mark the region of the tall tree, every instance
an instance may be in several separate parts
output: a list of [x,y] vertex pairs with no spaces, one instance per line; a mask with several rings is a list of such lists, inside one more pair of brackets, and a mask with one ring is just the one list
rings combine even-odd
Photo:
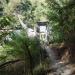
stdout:
[[49,20],[52,27],[52,34],[54,39],[63,42],[61,41],[68,42],[75,42],[75,38],[74,40],[75,36],[75,33],[74,35],[75,30],[74,19],[75,19],[74,14],[75,16],[74,12],[75,14],[75,4],[74,6],[75,1],[73,0],[60,0],[62,1],[58,0],[47,0],[48,2],[48,9],[49,7],[48,16]]

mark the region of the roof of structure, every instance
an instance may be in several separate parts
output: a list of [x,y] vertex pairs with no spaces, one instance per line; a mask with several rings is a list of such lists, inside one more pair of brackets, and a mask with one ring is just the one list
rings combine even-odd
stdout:
[[38,22],[36,23],[40,26],[44,26],[48,24],[48,22]]

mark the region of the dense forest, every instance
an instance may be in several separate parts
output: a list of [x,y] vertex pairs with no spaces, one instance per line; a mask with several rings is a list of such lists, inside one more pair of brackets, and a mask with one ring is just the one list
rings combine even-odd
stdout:
[[36,0],[0,0],[0,75],[75,75],[75,54],[74,56],[75,50],[75,24],[75,0]]

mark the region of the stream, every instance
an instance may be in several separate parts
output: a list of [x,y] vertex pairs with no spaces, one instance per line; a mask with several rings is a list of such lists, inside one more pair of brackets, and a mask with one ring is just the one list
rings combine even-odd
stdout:
[[72,74],[72,73],[75,69],[75,68],[72,67],[67,65],[68,64],[64,64],[64,63],[57,60],[56,59],[55,53],[53,51],[49,46],[45,45],[44,47],[49,58],[51,60],[52,64],[50,63],[52,66],[49,67],[54,71],[48,74],[49,75],[75,75],[75,74]]

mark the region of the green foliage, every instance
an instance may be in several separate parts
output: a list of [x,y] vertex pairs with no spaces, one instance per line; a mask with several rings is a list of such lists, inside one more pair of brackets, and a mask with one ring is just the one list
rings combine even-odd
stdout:
[[0,28],[3,28],[7,26],[12,25],[13,22],[15,22],[14,18],[12,17],[14,16],[9,15],[11,16],[5,15],[7,16],[2,16],[0,19]]
[[52,29],[52,35],[54,39],[54,40],[62,42],[75,42],[74,37],[75,39],[74,31],[75,33],[75,27],[74,22],[75,16],[74,18],[75,14],[74,15],[75,11],[75,6],[74,5],[75,1],[73,0],[64,1],[64,0],[59,1],[53,0],[46,0],[48,1],[48,5],[49,11],[48,12],[48,16]]
[[9,0],[6,0],[7,3],[9,3]]
[[12,15],[2,15],[4,16],[0,17],[0,42],[3,42],[3,40],[6,36],[7,35],[11,32],[9,31],[15,28],[14,27],[16,26],[17,23],[16,22],[15,16],[14,18]]
[[26,12],[30,10],[32,5],[31,5],[30,1],[26,0],[24,2],[24,0],[17,6],[16,10],[22,12],[21,14],[24,12]]
[[[34,65],[39,63],[40,59],[40,48],[41,50],[39,42],[36,38],[31,38],[31,39],[27,37],[27,35],[23,32],[21,32],[18,34],[14,32],[11,34],[11,36],[12,40],[10,41],[6,41],[6,45],[4,47],[6,51],[6,53],[9,55],[7,56],[11,55],[16,58],[16,57],[28,60],[29,59],[28,56],[29,58],[28,54],[28,50],[29,50],[31,55],[33,59],[32,61],[34,62]],[[36,61],[37,61],[37,62],[36,63]]]
[[46,18],[47,11],[46,6],[47,5],[43,2],[44,3],[37,1],[32,1],[32,2],[28,0],[24,1],[25,0],[22,0],[19,5],[15,8],[15,11],[20,14],[25,18],[23,19],[25,23],[28,23],[26,24],[34,26],[36,23],[36,22],[41,21],[43,21],[41,20]]

